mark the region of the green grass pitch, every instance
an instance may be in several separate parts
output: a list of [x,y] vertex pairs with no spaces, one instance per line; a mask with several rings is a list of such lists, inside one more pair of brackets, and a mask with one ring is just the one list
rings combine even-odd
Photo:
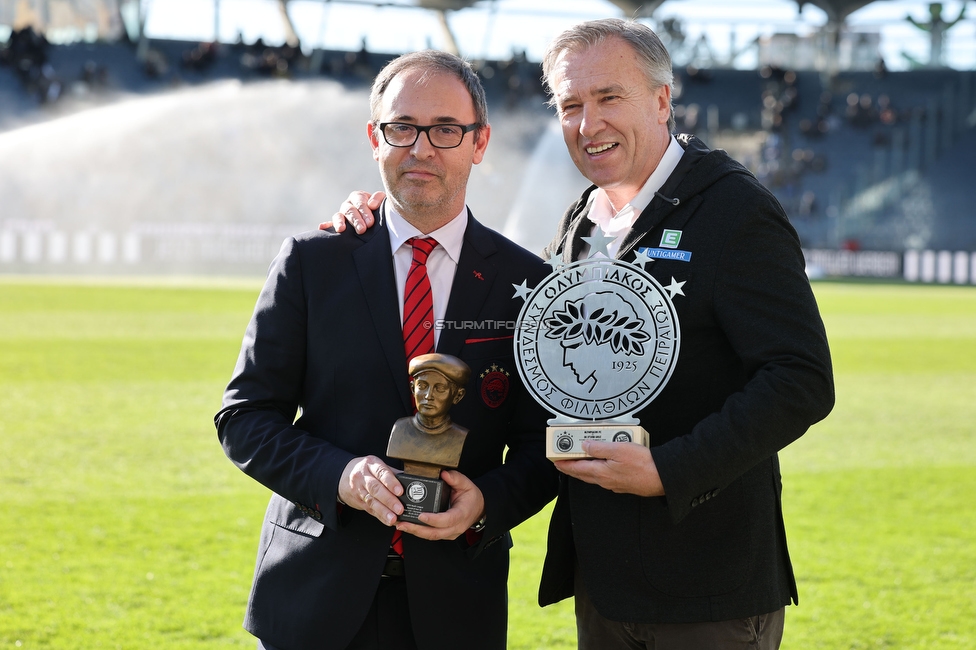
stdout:
[[[0,648],[123,649],[253,648],[253,639],[240,628],[267,491],[236,470],[222,455],[212,424],[259,287],[257,283],[205,284],[45,281],[8,278],[0,281]],[[781,454],[787,527],[800,590],[800,606],[788,609],[784,649],[976,648],[976,309],[976,288],[821,283],[814,286],[826,321],[834,359],[838,399],[833,414]],[[575,648],[572,602],[540,610],[535,601],[548,521],[548,510],[517,529],[510,586],[510,648]]]

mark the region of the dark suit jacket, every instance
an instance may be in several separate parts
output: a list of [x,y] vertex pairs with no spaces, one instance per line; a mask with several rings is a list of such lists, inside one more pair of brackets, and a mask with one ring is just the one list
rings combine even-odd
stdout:
[[[684,282],[673,298],[682,338],[674,372],[662,394],[636,414],[651,436],[651,450],[666,492],[665,497],[647,498],[615,494],[573,479],[562,480],[550,527],[548,553],[540,589],[540,604],[547,604],[572,595],[575,562],[597,611],[614,620],[643,623],[720,621],[772,612],[796,599],[796,587],[788,555],[780,502],[781,482],[777,452],[829,413],[833,403],[832,371],[825,332],[805,271],[798,239],[776,199],[746,170],[721,151],[708,151],[695,137],[678,136],[686,150],[677,168],[626,236],[617,257],[630,261],[639,247],[660,248],[664,229],[682,231],[678,249],[691,252],[691,261],[657,259],[645,267],[663,286]],[[546,254],[575,260],[592,225],[586,217],[595,188],[591,187],[565,216]]]
[[[282,649],[343,649],[364,621],[381,576],[393,531],[362,511],[336,506],[338,480],[349,459],[371,453],[384,459],[393,422],[412,413],[389,236],[383,217],[366,234],[314,232],[286,240],[275,260],[244,338],[240,357],[215,420],[224,452],[240,469],[273,491],[265,518],[245,626],[251,633]],[[414,632],[420,648],[504,648],[507,622],[506,588],[511,528],[538,511],[556,494],[556,472],[544,455],[543,436],[546,414],[520,385],[513,356],[512,334],[521,302],[513,299],[513,284],[538,281],[547,269],[540,259],[469,218],[445,319],[459,324],[441,331],[437,351],[461,357],[473,370],[466,397],[451,410],[454,421],[470,430],[458,469],[476,483],[485,496],[487,524],[480,542],[469,548],[464,540],[432,542],[404,535],[405,570]],[[352,335],[337,343],[337,326]],[[491,382],[491,393],[481,394],[486,376]]]

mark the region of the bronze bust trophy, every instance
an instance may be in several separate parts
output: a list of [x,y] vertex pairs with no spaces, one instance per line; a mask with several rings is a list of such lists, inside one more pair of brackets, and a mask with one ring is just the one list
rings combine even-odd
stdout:
[[457,469],[468,430],[453,423],[449,415],[450,408],[464,397],[471,370],[464,362],[453,356],[434,353],[418,356],[410,361],[408,368],[411,379],[411,390],[417,410],[415,416],[397,419],[392,429],[387,451],[388,458],[403,460],[404,472],[397,475],[405,490],[400,499],[404,506],[404,512],[398,519],[419,523],[418,515],[424,512],[438,513],[449,509],[451,488],[439,478],[441,469]]

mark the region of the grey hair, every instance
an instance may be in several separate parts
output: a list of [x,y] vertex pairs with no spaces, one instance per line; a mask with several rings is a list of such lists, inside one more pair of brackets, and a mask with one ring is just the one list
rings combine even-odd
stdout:
[[370,105],[371,121],[378,123],[383,95],[394,78],[403,71],[414,69],[421,69],[428,75],[435,73],[444,73],[453,75],[465,85],[473,101],[476,124],[480,127],[487,125],[487,102],[484,88],[479,77],[468,62],[452,54],[435,50],[424,50],[399,56],[387,64],[377,75],[372,85],[370,96]]
[[[647,26],[635,21],[616,18],[609,18],[579,23],[558,35],[549,44],[543,56],[543,76],[550,96],[549,105],[555,105],[555,99],[552,77],[557,58],[565,51],[580,52],[599,44],[610,38],[619,38],[631,46],[651,88],[666,86],[671,87],[674,79],[671,58],[666,48],[656,33]],[[675,127],[674,110],[672,105],[667,128],[673,133]]]

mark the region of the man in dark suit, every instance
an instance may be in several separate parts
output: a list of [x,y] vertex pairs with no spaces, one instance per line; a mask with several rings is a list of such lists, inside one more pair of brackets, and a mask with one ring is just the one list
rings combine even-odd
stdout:
[[[583,443],[591,459],[556,462],[563,475],[551,522],[539,598],[543,606],[575,595],[579,643],[582,650],[779,648],[786,605],[798,598],[787,548],[777,453],[831,411],[834,399],[831,363],[824,329],[805,271],[798,239],[779,203],[746,169],[719,150],[710,151],[695,136],[675,135],[671,99],[672,67],[668,52],[653,31],[640,23],[611,19],[582,23],[557,36],[548,49],[542,65],[569,152],[580,171],[594,183],[567,211],[544,255],[570,262],[594,253],[585,237],[617,259],[642,263],[670,294],[681,330],[681,350],[670,381],[655,400],[635,414],[650,435],[650,448],[634,443]],[[358,231],[368,225],[375,197],[354,194],[333,219],[349,218]]]
[[[555,495],[558,474],[543,455],[544,412],[528,395],[515,373],[512,338],[519,307],[511,287],[527,278],[537,282],[547,270],[541,260],[476,222],[465,205],[465,188],[471,165],[481,161],[490,136],[483,89],[471,68],[455,56],[429,51],[399,57],[381,71],[373,84],[368,134],[389,198],[379,210],[378,226],[362,235],[318,231],[287,239],[273,264],[244,338],[240,357],[215,421],[224,452],[243,471],[273,491],[262,531],[254,580],[244,625],[266,649],[506,648],[509,530],[535,513]],[[454,490],[449,510],[420,516],[422,524],[396,522],[403,490],[395,476],[400,463],[384,457],[393,423],[413,413],[408,374],[408,359],[433,351],[461,358],[472,370],[465,398],[451,410],[451,419],[469,430],[458,468],[440,475]],[[360,337],[340,347],[323,335],[337,317],[356,329]]]

